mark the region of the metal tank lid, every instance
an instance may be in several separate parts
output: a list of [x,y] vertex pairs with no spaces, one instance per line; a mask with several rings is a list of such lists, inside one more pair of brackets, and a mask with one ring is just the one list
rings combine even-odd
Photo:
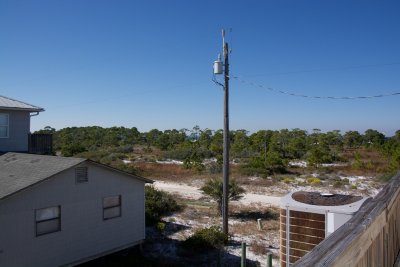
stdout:
[[288,208],[292,210],[307,212],[311,212],[323,214],[327,212],[346,214],[353,214],[359,210],[364,201],[368,199],[368,197],[357,196],[340,194],[326,193],[315,192],[297,191],[299,192],[292,192],[288,194],[281,199],[281,203],[280,207],[285,209]]

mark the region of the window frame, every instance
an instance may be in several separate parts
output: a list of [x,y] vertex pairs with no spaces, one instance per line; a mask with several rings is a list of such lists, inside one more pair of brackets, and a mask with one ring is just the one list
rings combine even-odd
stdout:
[[0,127],[5,127],[6,129],[6,136],[1,136],[0,134],[0,138],[9,138],[9,117],[10,117],[8,113],[0,113],[0,117],[2,114],[3,116],[4,114],[7,119],[7,124],[0,124]]
[[[111,196],[103,197],[102,201],[103,211],[103,219],[104,221],[117,218],[122,217],[122,196],[120,195],[113,195],[115,196]],[[114,197],[118,197],[118,204],[116,205],[109,206],[105,207],[105,200],[108,198],[112,198]],[[105,217],[105,212],[108,210],[113,209],[118,207],[119,209],[119,214],[115,216],[109,217]]]
[[[56,205],[58,206],[52,206],[44,208],[41,208],[35,209],[34,215],[35,217],[35,236],[37,237],[61,231],[61,205]],[[48,219],[41,220],[37,220],[37,212],[40,210],[50,209],[51,208],[57,208],[58,210],[58,217],[56,217]],[[58,220],[58,226],[56,230],[43,233],[38,233],[38,226],[40,223],[52,221],[55,221]]]

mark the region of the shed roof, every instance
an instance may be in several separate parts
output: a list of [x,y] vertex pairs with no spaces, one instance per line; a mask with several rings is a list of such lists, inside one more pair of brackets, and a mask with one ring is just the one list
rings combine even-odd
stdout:
[[24,102],[0,95],[0,109],[20,110],[30,111],[31,112],[39,112],[44,111],[44,109],[40,107],[29,104]]
[[93,163],[121,173],[127,176],[136,178],[145,182],[152,183],[152,180],[137,176],[124,172],[115,169],[83,158],[64,157],[17,153],[10,152],[0,156],[0,200],[4,199],[14,194],[40,182],[50,178],[59,173],[75,166],[85,161]]

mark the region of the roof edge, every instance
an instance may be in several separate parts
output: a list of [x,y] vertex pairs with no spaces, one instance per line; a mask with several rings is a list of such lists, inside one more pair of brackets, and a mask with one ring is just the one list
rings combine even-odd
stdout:
[[44,108],[42,108],[38,106],[33,105],[26,102],[15,99],[2,95],[0,95],[0,97],[2,97],[8,99],[12,101],[14,101],[22,103],[26,105],[32,106],[32,108],[20,108],[14,107],[16,108],[8,107],[0,107],[1,110],[1,108],[5,109],[22,110],[27,110],[25,111],[31,110],[35,112],[38,112],[45,111]]
[[120,170],[116,168],[112,167],[108,165],[103,164],[89,159],[86,159],[86,161],[107,169],[118,172],[131,177],[142,181],[146,183],[151,183],[151,184],[155,182],[155,181],[150,179],[133,174],[131,174],[125,171]]
[[[40,184],[51,179],[55,176],[59,174],[77,166],[85,162],[93,163],[93,164],[125,175],[142,181],[145,183],[154,183],[154,181],[150,179],[135,175],[129,173],[115,168],[89,159],[73,157],[76,159],[82,159],[79,162],[71,166],[70,167],[60,171],[44,179],[25,187],[18,190],[0,198],[0,202],[6,199],[22,192],[30,188]],[[4,154],[2,155],[5,155],[9,153],[16,153],[14,152],[9,152]]]
[[31,108],[24,108],[12,107],[8,107],[0,106],[0,110],[16,110],[20,111],[35,112],[42,112],[46,110],[43,108],[38,107],[37,109]]

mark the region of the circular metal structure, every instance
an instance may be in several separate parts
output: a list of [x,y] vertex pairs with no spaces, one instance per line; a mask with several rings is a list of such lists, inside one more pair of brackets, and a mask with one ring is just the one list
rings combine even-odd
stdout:
[[312,192],[299,191],[292,194],[292,198],[297,201],[303,203],[311,205],[326,206],[334,206],[347,205],[358,201],[362,199],[362,197],[360,196],[355,196],[339,194],[326,193]]

